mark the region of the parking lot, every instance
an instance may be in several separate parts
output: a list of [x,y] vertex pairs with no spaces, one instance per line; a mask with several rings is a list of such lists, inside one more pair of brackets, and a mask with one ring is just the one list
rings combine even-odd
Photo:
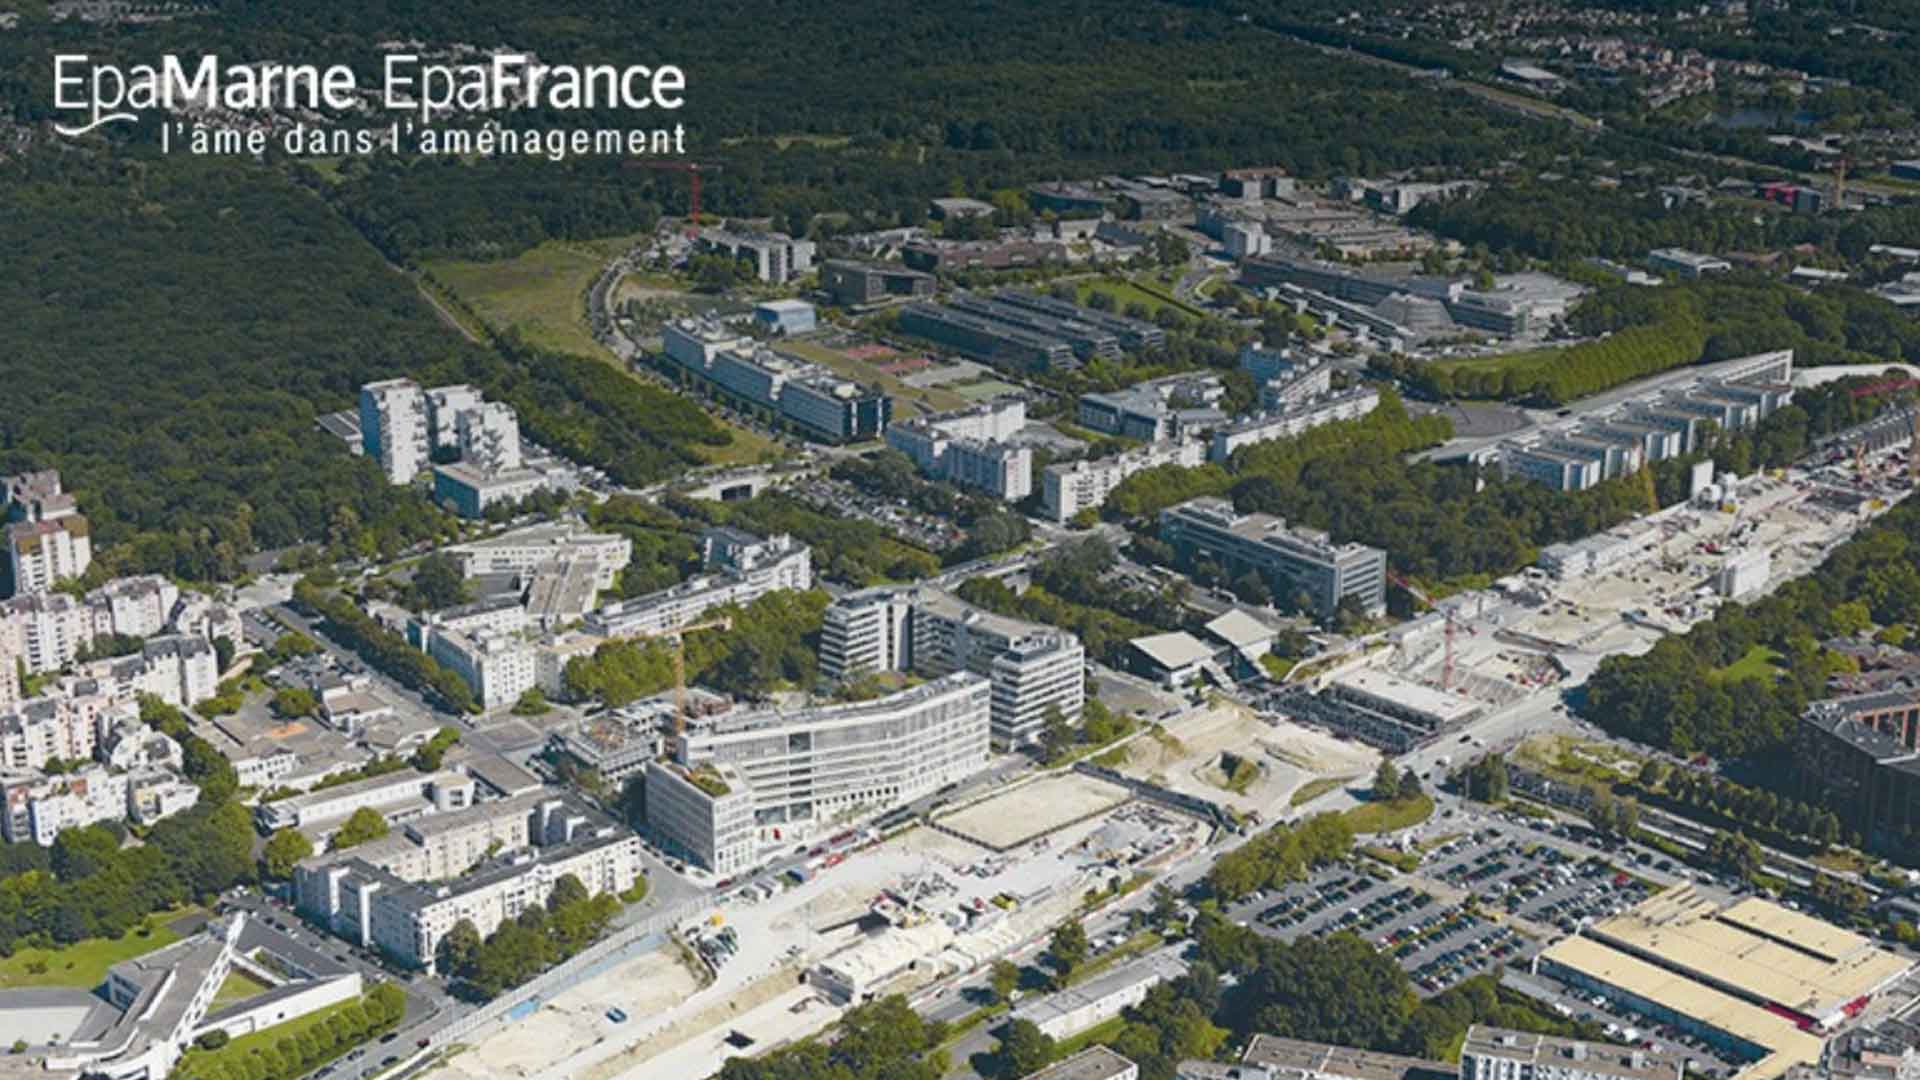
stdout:
[[1739,1072],[1743,1065],[1730,1057],[1724,1056],[1699,1039],[1683,1031],[1649,1019],[1627,1006],[1539,975],[1523,974],[1509,977],[1508,982],[1543,1002],[1562,1016],[1601,1025],[1606,1036],[1613,1041],[1655,1050],[1681,1053],[1688,1056],[1687,1074],[1723,1080]]
[[1443,901],[1416,885],[1377,881],[1366,873],[1349,867],[1331,868],[1305,881],[1250,899],[1229,913],[1262,934],[1288,941],[1342,931],[1355,933],[1396,960],[1422,995],[1436,994],[1483,972],[1497,974],[1505,965],[1527,961],[1540,945],[1496,916],[1468,910],[1464,903]]
[[1582,859],[1545,843],[1490,827],[1443,845],[1431,853],[1422,874],[1460,889],[1519,918],[1570,933],[1583,921],[1613,915],[1644,900],[1651,892],[1647,885],[1596,857]]

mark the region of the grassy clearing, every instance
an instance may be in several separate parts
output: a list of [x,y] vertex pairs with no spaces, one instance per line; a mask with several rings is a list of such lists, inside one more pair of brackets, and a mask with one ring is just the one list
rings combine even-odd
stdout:
[[1276,681],[1284,681],[1296,665],[1296,660],[1279,656],[1270,652],[1261,656],[1260,661],[1262,667],[1270,677]]
[[[272,1052],[281,1038],[296,1037],[301,1033],[322,1025],[330,1018],[359,1003],[360,998],[352,998],[326,1007],[310,1014],[232,1040],[220,1049],[211,1051],[190,1048],[182,1058],[176,1071],[186,1071],[189,1066],[206,1064],[215,1059],[236,1065],[246,1062],[251,1055]],[[350,1047],[341,1047],[338,1052],[345,1053]]]
[[1057,1043],[1057,1060],[1071,1055],[1096,1044],[1108,1044],[1119,1037],[1127,1022],[1124,1017],[1116,1016]]
[[1289,806],[1298,807],[1309,803],[1323,795],[1354,781],[1358,777],[1351,776],[1320,777],[1301,785],[1290,797]]
[[819,364],[856,381],[878,385],[896,399],[896,420],[910,419],[917,415],[950,410],[965,407],[967,400],[955,391],[942,387],[917,388],[867,362],[811,342],[789,341],[780,344],[779,350]]
[[1345,812],[1344,817],[1356,834],[1369,834],[1390,832],[1416,825],[1426,820],[1435,809],[1431,796],[1422,794],[1415,798],[1382,803],[1368,803]]
[[217,992],[209,1011],[216,1011],[267,992],[271,987],[236,967],[230,970]]
[[592,338],[586,319],[584,294],[607,261],[596,246],[549,241],[512,258],[498,261],[433,260],[425,264],[437,279],[474,309],[489,326],[500,333],[516,326],[527,341],[540,348],[592,358],[604,358],[605,350]]
[[1078,303],[1085,304],[1089,295],[1095,291],[1105,292],[1115,298],[1117,309],[1123,313],[1128,304],[1140,303],[1156,315],[1162,307],[1168,307],[1190,318],[1199,318],[1204,314],[1197,309],[1173,299],[1171,295],[1124,278],[1114,277],[1101,277],[1075,282]]
[[138,926],[119,939],[89,939],[56,949],[20,948],[11,956],[0,959],[0,987],[67,987],[89,989],[104,983],[109,968],[177,941],[181,938],[166,923],[184,912],[154,916],[152,930],[143,936]]
[[1777,651],[1762,645],[1755,645],[1736,661],[1711,673],[1709,678],[1716,683],[1729,683],[1758,678],[1776,679],[1780,673],[1776,663],[1783,656]]

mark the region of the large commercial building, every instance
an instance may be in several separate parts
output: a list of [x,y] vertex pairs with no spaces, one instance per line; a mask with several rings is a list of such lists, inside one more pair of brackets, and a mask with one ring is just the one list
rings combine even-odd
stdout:
[[1778,350],[1685,370],[1648,380],[1644,393],[1622,400],[1599,412],[1538,428],[1477,456],[1476,460],[1497,460],[1503,476],[1528,478],[1562,491],[1583,491],[1604,481],[1629,475],[1651,462],[1680,456],[1702,448],[1708,421],[1721,431],[1750,430],[1792,400],[1793,350]]
[[745,335],[715,321],[689,318],[670,322],[663,330],[664,353],[671,362],[732,399],[771,411],[809,437],[833,443],[862,441],[880,436],[892,418],[892,399],[876,390],[863,387],[820,366],[761,346]]
[[1579,934],[1556,943],[1535,959],[1535,972],[1612,999],[1657,1022],[1682,1028],[1749,1066],[1745,1075],[1775,1077],[1795,1065],[1819,1060],[1823,1033],[1861,1012],[1875,996],[1913,973],[1914,961],[1827,922],[1754,897],[1727,905],[1683,885],[1662,893],[1621,914],[1587,926]]
[[1239,1066],[1249,1070],[1259,1070],[1258,1080],[1455,1080],[1457,1070],[1443,1062],[1258,1033],[1251,1038]]
[[83,575],[92,562],[90,522],[78,512],[73,495],[64,492],[58,471],[46,470],[0,478],[5,498],[5,541],[14,597],[46,594],[57,581]]
[[1219,408],[1227,392],[1219,376],[1208,374],[1181,374],[1141,382],[1122,390],[1084,394],[1079,398],[1078,422],[1094,430],[1151,443],[1178,439],[1225,422],[1226,414]]
[[886,443],[910,457],[925,475],[977,490],[1014,503],[1030,495],[1032,483],[1032,449],[1010,441],[1026,426],[1025,402],[1017,398],[1005,398],[946,413],[922,417],[887,428]]
[[703,251],[733,258],[750,266],[756,279],[776,284],[787,282],[805,274],[812,268],[816,249],[816,243],[775,232],[757,233],[742,233],[719,229],[703,229],[694,242]]
[[738,868],[760,850],[801,842],[823,830],[844,826],[966,779],[989,765],[992,684],[963,671],[876,700],[793,711],[735,711],[696,720],[670,740],[672,765],[651,764],[647,774],[647,821],[659,844],[719,873]]
[[839,598],[826,612],[821,645],[821,671],[831,678],[848,678],[867,671],[908,670],[935,677],[965,670],[992,681],[992,729],[995,742],[1011,748],[1033,742],[1043,732],[1049,713],[1057,711],[1068,723],[1078,722],[1085,701],[1085,652],[1078,639],[1068,632],[976,609],[941,589],[872,589]]
[[1019,289],[1001,289],[992,294],[993,300],[1003,305],[1020,308],[1091,327],[1114,338],[1123,349],[1131,351],[1154,349],[1165,345],[1165,330],[1149,321],[1081,306],[1067,300]]
[[1067,245],[1057,242],[1022,239],[979,241],[966,241],[935,239],[914,239],[903,245],[900,252],[903,263],[914,270],[936,273],[976,269],[1001,270],[1066,260],[1068,253]]
[[1023,305],[1010,304],[968,293],[958,293],[947,299],[947,309],[973,315],[990,321],[1066,342],[1072,349],[1076,358],[1083,361],[1099,358],[1115,359],[1121,355],[1121,345],[1114,335],[1077,318],[1077,314],[1064,317]]
[[733,528],[710,528],[703,535],[703,555],[706,572],[662,591],[609,605],[587,614],[584,627],[594,634],[612,638],[654,635],[691,624],[712,608],[748,604],[774,590],[806,590],[812,588],[811,549],[785,533],[763,539]]
[[913,299],[930,297],[935,293],[936,280],[932,274],[893,266],[844,260],[828,260],[823,264],[822,284],[836,304],[847,307],[863,306],[898,299]]
[[1581,287],[1540,274],[1503,275],[1490,290],[1478,290],[1459,280],[1389,273],[1317,260],[1271,254],[1242,262],[1241,282],[1253,288],[1270,288],[1341,316],[1340,322],[1354,322],[1382,336],[1405,337],[1414,341],[1474,328],[1504,337],[1538,332],[1565,315],[1570,303],[1584,291]]
[[1019,372],[1040,372],[1075,369],[1080,362],[1071,343],[1063,339],[985,317],[973,312],[926,302],[914,302],[901,309],[898,324],[900,330],[950,348],[967,356]]
[[1469,1030],[1461,1052],[1458,1080],[1681,1080],[1686,1070],[1686,1058],[1679,1054],[1474,1025]]
[[1808,800],[1833,810],[1847,831],[1861,834],[1872,848],[1899,850],[1910,846],[1915,829],[1920,828],[1920,691],[1902,688],[1817,701],[1808,706],[1798,725],[1795,760],[1803,790]]
[[1041,472],[1043,511],[1056,522],[1066,523],[1084,510],[1097,510],[1125,478],[1143,470],[1164,466],[1196,467],[1205,461],[1206,444],[1198,439],[1173,442],[1156,442],[1107,458],[1075,461],[1051,465]]
[[1227,500],[1207,497],[1194,500],[1163,510],[1159,518],[1159,537],[1172,546],[1183,564],[1191,568],[1203,560],[1216,563],[1233,576],[1250,571],[1259,575],[1277,598],[1301,597],[1304,606],[1326,617],[1348,601],[1370,614],[1385,611],[1385,552],[1359,543],[1335,544],[1325,532],[1290,526],[1283,520],[1266,514],[1239,514]]

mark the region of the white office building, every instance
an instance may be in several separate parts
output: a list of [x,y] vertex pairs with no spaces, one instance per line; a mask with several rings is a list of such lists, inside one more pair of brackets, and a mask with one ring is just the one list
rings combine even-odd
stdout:
[[588,614],[583,623],[588,632],[611,638],[653,635],[694,623],[710,609],[731,605],[746,605],[773,590],[810,590],[812,583],[810,548],[785,533],[762,539],[736,529],[715,527],[702,535],[706,573],[662,591],[609,605]]
[[[794,710],[733,711],[691,722],[687,731],[670,739],[671,757],[679,769],[649,768],[648,823],[661,845],[718,872],[722,861],[741,859],[742,790],[748,798],[756,849],[770,849],[804,841],[820,832],[844,827],[970,777],[990,764],[991,685],[986,679],[962,671],[871,701]],[[659,813],[654,807],[655,777],[668,797]]]
[[1377,407],[1379,400],[1378,392],[1369,387],[1361,386],[1304,400],[1284,401],[1278,410],[1244,418],[1214,430],[1209,456],[1213,462],[1227,462],[1238,449],[1277,439],[1294,437],[1321,425],[1365,417]]
[[885,433],[888,444],[911,458],[923,474],[988,493],[1009,502],[1017,502],[1030,494],[1032,482],[1032,449],[1010,442],[1026,425],[1025,401],[1007,398],[948,413],[925,417],[890,426]]
[[633,543],[625,536],[590,532],[583,524],[572,520],[517,529],[491,538],[449,548],[445,552],[459,561],[465,576],[506,575],[529,577],[543,564],[580,559],[594,559],[597,569],[594,580],[595,589],[610,589],[618,572],[630,563]]

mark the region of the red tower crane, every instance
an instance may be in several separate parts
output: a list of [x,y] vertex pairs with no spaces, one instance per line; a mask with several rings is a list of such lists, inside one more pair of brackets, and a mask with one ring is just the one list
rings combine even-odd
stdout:
[[686,172],[689,176],[690,188],[689,212],[687,222],[687,235],[692,236],[697,230],[700,217],[702,178],[703,173],[721,171],[722,165],[715,163],[703,163],[679,161],[644,161],[627,161],[624,166],[629,169],[646,168]]
[[[1455,662],[1455,637],[1458,621],[1452,609],[1443,609],[1424,591],[1407,579],[1389,570],[1387,576],[1392,583],[1399,586],[1431,610],[1438,611],[1443,615],[1444,655],[1441,683],[1442,690],[1451,691]],[[1468,633],[1474,633],[1469,626]]]

